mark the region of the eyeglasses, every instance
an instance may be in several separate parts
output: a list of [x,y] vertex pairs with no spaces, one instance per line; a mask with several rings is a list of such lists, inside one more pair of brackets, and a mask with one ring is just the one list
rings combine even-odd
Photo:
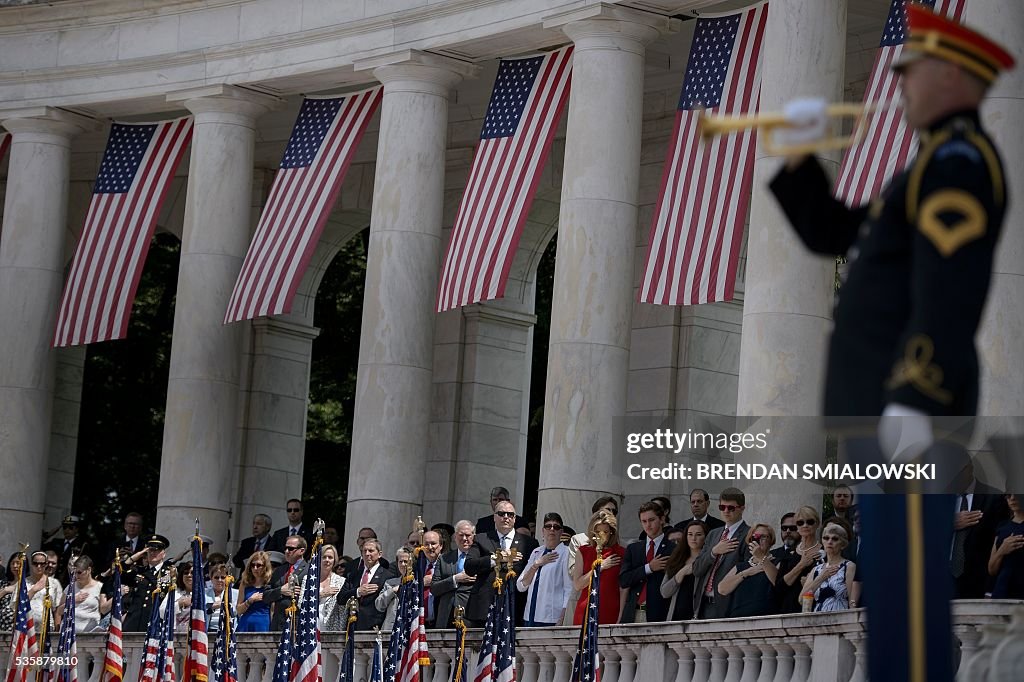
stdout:
[[823,535],[822,538],[823,541],[838,541],[841,539],[837,536],[831,535]]
[[256,568],[264,567],[266,564],[263,562],[252,562],[250,565],[251,567]]
[[294,551],[303,549],[302,547],[296,546],[289,546],[285,545],[285,551]]
[[560,530],[562,529],[562,525],[552,524],[544,524],[543,527],[546,530]]
[[720,504],[718,507],[720,511],[726,511],[731,512],[735,511],[739,509],[739,505],[735,505],[731,504],[728,505],[724,504]]
[[45,567],[47,564],[47,562],[38,562],[35,561],[31,562],[33,566],[41,567]]
[[494,515],[506,518],[514,518],[517,514],[513,511],[496,511]]
[[808,526],[812,526],[816,525],[816,521],[813,519],[799,519],[795,521],[796,525],[801,527],[806,525]]
[[211,580],[218,580],[222,581],[226,579],[227,578],[223,575],[214,575],[216,576],[212,576]]
[[287,508],[286,511],[290,513],[297,513],[302,511],[302,509],[300,508]]
[[781,530],[785,532],[790,532],[798,530],[796,525],[781,525]]

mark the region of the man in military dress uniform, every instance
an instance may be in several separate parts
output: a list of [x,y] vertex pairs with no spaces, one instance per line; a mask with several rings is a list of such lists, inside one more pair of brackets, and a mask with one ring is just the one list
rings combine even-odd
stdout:
[[[909,38],[894,68],[900,73],[906,122],[920,134],[918,157],[892,181],[869,207],[849,208],[831,196],[831,183],[817,161],[807,155],[790,157],[770,187],[805,245],[814,252],[849,258],[848,275],[840,290],[830,345],[825,392],[826,417],[882,417],[882,442],[870,439],[878,457],[887,448],[886,423],[896,429],[895,441],[915,430],[920,445],[928,446],[932,432],[929,417],[974,415],[978,398],[978,356],[973,342],[988,291],[994,253],[1006,207],[1006,186],[999,156],[980,123],[978,106],[1000,70],[1012,67],[1013,59],[1005,50],[978,33],[938,15],[923,6],[907,4]],[[949,553],[954,508],[948,495],[869,495],[862,500],[862,562],[869,613],[869,663],[871,680],[952,680]],[[791,101],[784,112],[791,127],[783,132],[782,144],[812,143],[825,137],[827,126],[826,104],[820,100]],[[905,594],[907,599],[871,598],[883,594]],[[905,536],[903,543],[893,543],[893,531]]]
[[166,559],[166,552],[169,546],[168,538],[156,533],[148,538],[143,549],[129,557],[122,569],[122,584],[130,588],[124,599],[125,614],[123,632],[145,632],[148,628],[153,602],[153,592],[157,587],[160,579],[166,575],[172,566]]

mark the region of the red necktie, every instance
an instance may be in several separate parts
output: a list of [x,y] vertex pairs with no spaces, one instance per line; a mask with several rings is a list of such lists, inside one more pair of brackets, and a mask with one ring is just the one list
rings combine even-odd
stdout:
[[[640,605],[646,605],[647,587],[647,578],[646,575],[640,593],[638,603]],[[646,555],[646,564],[649,564],[654,558],[654,540],[648,540],[648,547]]]
[[370,573],[369,569],[365,569],[362,577],[360,582],[360,586],[368,584],[370,580]]
[[285,582],[286,584],[289,580],[294,570],[294,565],[295,564],[291,565],[286,573],[285,578]]
[[[705,596],[714,596],[714,579],[717,568],[723,555],[717,555],[714,562],[707,581],[704,592]],[[721,540],[729,540],[729,528],[725,527]]]

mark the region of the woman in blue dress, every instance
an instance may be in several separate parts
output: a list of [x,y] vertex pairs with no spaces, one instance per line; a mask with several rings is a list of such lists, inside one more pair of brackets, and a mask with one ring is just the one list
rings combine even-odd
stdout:
[[242,575],[239,587],[237,608],[238,618],[237,632],[266,632],[270,630],[270,604],[263,602],[263,593],[269,586],[272,570],[267,552],[260,551],[252,554]]

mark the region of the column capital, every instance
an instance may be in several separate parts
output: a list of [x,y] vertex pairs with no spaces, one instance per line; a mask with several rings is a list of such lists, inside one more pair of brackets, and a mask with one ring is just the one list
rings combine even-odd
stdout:
[[315,340],[321,332],[320,328],[310,325],[299,324],[271,317],[260,317],[252,320],[252,325],[254,330],[264,333],[295,337],[302,339]]
[[463,315],[468,319],[474,319],[499,323],[514,327],[529,328],[537,323],[537,315],[509,310],[485,303],[476,303],[462,307]]
[[433,93],[447,96],[449,90],[464,79],[476,77],[480,71],[480,67],[467,62],[423,51],[408,49],[373,57],[355,62],[355,71],[372,70],[374,77],[385,86],[385,92],[396,89],[423,91],[426,86]]
[[166,95],[166,102],[180,104],[194,114],[225,114],[237,116],[251,121],[284,103],[281,98],[246,88],[227,84],[216,84],[172,92]]
[[612,48],[625,50],[642,54],[646,45],[662,35],[678,31],[681,23],[678,19],[608,3],[600,3],[546,17],[543,21],[544,29],[559,29],[571,39],[578,49]]
[[14,134],[37,133],[60,136],[68,139],[80,133],[99,130],[103,125],[95,119],[64,109],[47,106],[0,110],[0,120],[8,131]]

